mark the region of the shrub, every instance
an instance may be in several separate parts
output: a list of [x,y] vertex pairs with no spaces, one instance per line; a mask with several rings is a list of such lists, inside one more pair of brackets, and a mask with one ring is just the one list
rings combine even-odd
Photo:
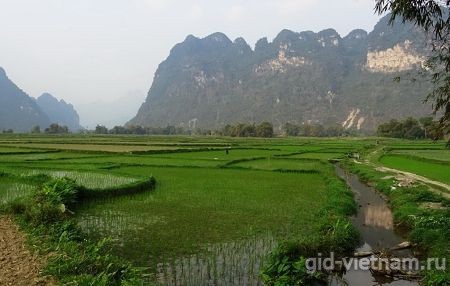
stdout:
[[60,179],[54,179],[43,185],[36,198],[38,202],[41,201],[45,201],[49,202],[53,204],[71,204],[75,202],[77,196],[78,188],[74,180],[67,178],[62,178]]
[[123,263],[118,257],[111,255],[108,246],[108,240],[104,239],[96,243],[77,242],[73,241],[68,232],[63,232],[58,243],[61,247],[61,251],[55,256],[50,259],[47,269],[47,273],[51,275],[56,275],[64,277],[62,283],[66,283],[76,285],[121,285],[122,282],[127,281],[128,285],[139,285],[137,278],[137,272],[127,263]]
[[76,199],[77,191],[77,186],[73,180],[66,178],[59,179],[54,179],[41,186],[31,200],[27,203],[19,202],[10,206],[14,208],[13,213],[23,213],[26,220],[34,225],[47,224],[63,220],[66,216],[66,205],[74,203]]
[[314,252],[310,244],[286,243],[276,248],[271,254],[263,269],[261,277],[265,284],[266,285],[288,286],[293,285],[312,285],[318,281],[323,281],[326,279],[325,275],[319,272],[313,273],[308,273],[306,266],[306,257],[312,257]]

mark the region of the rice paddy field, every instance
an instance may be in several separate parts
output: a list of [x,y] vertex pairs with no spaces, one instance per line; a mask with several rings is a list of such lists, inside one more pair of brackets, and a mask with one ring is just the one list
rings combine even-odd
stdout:
[[448,184],[450,184],[450,150],[445,148],[444,143],[424,144],[407,144],[403,143],[399,144],[393,144],[391,143],[384,153],[379,159],[379,163],[387,167],[409,172],[434,180]]
[[0,204],[29,195],[37,185],[35,178],[41,176],[73,178],[78,184],[88,188],[99,189],[125,185],[153,176],[157,181],[154,189],[131,195],[109,197],[82,202],[74,211],[78,225],[86,235],[94,239],[111,237],[114,252],[138,267],[142,268],[148,282],[163,285],[259,285],[261,266],[269,252],[281,241],[294,240],[321,235],[319,221],[328,219],[327,214],[343,204],[354,201],[349,192],[338,193],[330,184],[330,178],[336,178],[333,162],[353,155],[383,149],[382,155],[376,158],[377,164],[411,172],[445,183],[450,183],[450,153],[443,142],[383,140],[367,138],[321,139],[302,138],[248,139],[201,137],[79,136],[44,136],[0,135]]
[[398,155],[386,155],[381,158],[380,161],[385,166],[409,172],[423,176],[431,179],[450,184],[450,165],[448,161],[438,162],[429,160],[424,157],[414,157]]

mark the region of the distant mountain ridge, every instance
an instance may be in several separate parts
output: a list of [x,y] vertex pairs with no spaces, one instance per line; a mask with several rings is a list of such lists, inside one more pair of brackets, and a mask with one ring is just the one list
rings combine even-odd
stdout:
[[52,123],[56,123],[67,126],[70,130],[75,131],[81,129],[79,116],[77,112],[74,108],[72,104],[67,103],[63,100],[59,100],[48,93],[45,93],[38,97],[36,101],[39,107],[47,114],[49,118]]
[[4,69],[0,68],[0,129],[12,129],[16,131],[29,131],[34,125],[47,126],[51,123],[47,115],[39,107],[36,102],[17,86],[8,78]]
[[287,122],[299,124],[303,123],[340,124],[347,129],[373,131],[379,123],[390,119],[411,116],[417,117],[431,114],[431,107],[421,104],[430,87],[427,83],[402,80],[399,84],[393,81],[394,77],[401,76],[405,78],[423,65],[427,53],[424,34],[410,24],[403,24],[399,20],[392,26],[388,25],[389,15],[380,20],[371,33],[358,29],[342,38],[335,30],[329,29],[316,33],[308,31],[298,33],[283,29],[271,43],[265,37],[257,42],[254,51],[242,37],[232,41],[223,33],[215,33],[201,40],[191,35],[172,49],[168,58],[159,65],[147,97],[136,116],[127,124],[160,127],[172,125],[188,128],[219,128],[229,123],[271,121],[278,130]]
[[7,77],[5,70],[0,67],[0,130],[11,129],[20,132],[29,132],[33,126],[40,126],[42,130],[47,127],[52,123],[57,123],[68,126],[71,130],[76,131],[80,128],[78,115],[73,106],[64,102],[63,100],[59,101],[49,94],[45,94],[37,99],[31,97],[23,91]]

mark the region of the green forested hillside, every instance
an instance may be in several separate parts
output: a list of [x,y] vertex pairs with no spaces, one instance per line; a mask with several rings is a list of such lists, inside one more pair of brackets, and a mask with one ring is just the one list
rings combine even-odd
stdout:
[[[398,22],[389,27],[387,18],[383,18],[369,34],[362,30],[355,30],[342,38],[333,28],[316,33],[310,31],[298,33],[283,29],[271,43],[265,38],[258,41],[254,50],[241,38],[232,41],[223,33],[216,33],[202,39],[191,36],[173,48],[169,56],[158,68],[146,101],[141,107],[135,118],[130,121],[129,125],[162,126],[173,125],[188,128],[210,128],[217,129],[234,122],[271,122],[277,131],[287,122],[298,123],[342,124],[346,129],[373,131],[379,123],[390,119],[411,116],[419,117],[430,114],[431,107],[421,104],[428,91],[428,85],[422,82],[409,80],[420,67],[427,52],[424,48],[424,36],[411,25]],[[393,80],[400,75],[403,80],[399,83]]]

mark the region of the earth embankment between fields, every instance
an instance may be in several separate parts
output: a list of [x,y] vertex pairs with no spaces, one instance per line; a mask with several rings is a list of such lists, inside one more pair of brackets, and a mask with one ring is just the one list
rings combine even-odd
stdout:
[[48,277],[44,277],[40,274],[42,269],[45,264],[43,259],[31,253],[27,248],[25,242],[25,238],[15,223],[8,217],[0,217],[0,285],[28,286],[49,285],[55,285],[54,281]]

